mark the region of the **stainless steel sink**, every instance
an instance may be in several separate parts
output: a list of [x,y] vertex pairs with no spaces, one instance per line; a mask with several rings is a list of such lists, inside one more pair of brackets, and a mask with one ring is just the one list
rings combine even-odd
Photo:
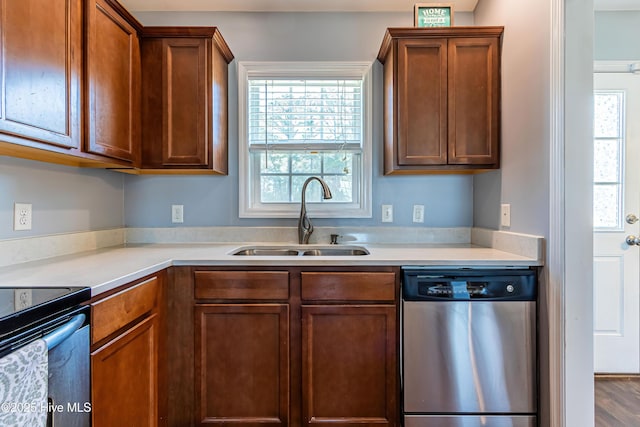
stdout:
[[303,256],[358,256],[367,255],[370,253],[364,248],[320,248],[316,249],[307,250],[302,253]]
[[369,255],[369,251],[365,248],[360,246],[345,246],[317,247],[302,245],[294,246],[253,246],[241,247],[230,253],[235,256],[358,256]]
[[251,248],[245,248],[233,253],[233,255],[254,256],[299,256],[299,251],[291,249],[281,248],[267,248],[253,247]]

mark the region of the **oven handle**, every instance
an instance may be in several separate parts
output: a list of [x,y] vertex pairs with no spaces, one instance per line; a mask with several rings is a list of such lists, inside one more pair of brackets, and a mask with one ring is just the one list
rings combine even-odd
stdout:
[[47,345],[49,352],[64,341],[69,337],[83,325],[85,320],[85,314],[81,313],[71,318],[67,323],[48,334],[43,337],[43,338]]

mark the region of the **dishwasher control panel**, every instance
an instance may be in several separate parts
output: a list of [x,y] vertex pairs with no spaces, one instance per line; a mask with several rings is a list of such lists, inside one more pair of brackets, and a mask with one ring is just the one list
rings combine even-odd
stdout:
[[475,300],[498,301],[502,300],[517,301],[530,301],[536,299],[536,271],[528,269],[493,270],[429,270],[405,268],[403,272],[403,299],[408,301],[449,300]]

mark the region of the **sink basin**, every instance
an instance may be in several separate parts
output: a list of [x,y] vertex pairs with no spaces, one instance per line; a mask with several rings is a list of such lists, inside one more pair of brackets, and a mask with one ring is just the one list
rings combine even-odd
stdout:
[[321,248],[317,249],[306,250],[301,254],[304,256],[358,256],[367,255],[370,253],[364,248]]
[[360,246],[346,246],[312,247],[306,246],[255,246],[241,247],[230,253],[235,256],[358,256],[369,255],[369,251],[365,248]]
[[253,247],[241,249],[233,253],[233,255],[252,256],[298,256],[299,252],[298,250],[283,248],[270,248]]

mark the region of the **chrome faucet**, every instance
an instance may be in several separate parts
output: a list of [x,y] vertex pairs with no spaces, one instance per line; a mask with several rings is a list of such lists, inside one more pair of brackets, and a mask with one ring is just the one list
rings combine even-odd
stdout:
[[298,230],[299,244],[308,244],[309,238],[313,231],[313,227],[307,215],[305,198],[306,188],[310,181],[316,180],[321,184],[323,193],[323,199],[331,199],[332,195],[327,183],[320,178],[312,176],[305,181],[302,188],[301,201],[301,209],[298,224]]

